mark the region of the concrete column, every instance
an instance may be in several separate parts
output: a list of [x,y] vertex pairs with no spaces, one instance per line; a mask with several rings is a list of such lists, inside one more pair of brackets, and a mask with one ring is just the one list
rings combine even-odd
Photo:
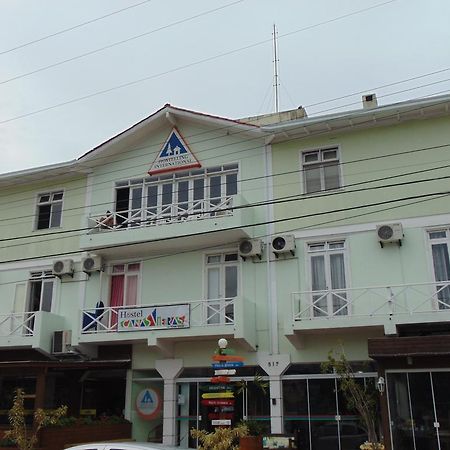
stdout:
[[132,375],[133,371],[129,368],[126,373],[126,380],[125,397],[125,401],[124,418],[130,421],[132,420],[131,412],[132,410]]
[[183,367],[183,363],[182,359],[166,359],[155,361],[155,367],[162,377],[164,381],[163,420],[163,445],[174,446],[176,445],[176,388],[175,380],[180,373]]
[[281,375],[290,364],[290,355],[286,354],[276,354],[262,353],[258,353],[258,363],[262,369],[266,372],[269,377],[270,387],[271,428],[271,433],[276,434],[284,433],[283,412],[283,401]]

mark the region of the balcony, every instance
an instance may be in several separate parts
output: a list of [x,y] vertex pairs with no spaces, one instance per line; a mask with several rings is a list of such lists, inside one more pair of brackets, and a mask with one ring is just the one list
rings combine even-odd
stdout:
[[60,316],[44,311],[35,311],[37,312],[14,313],[0,315],[0,348],[6,348],[10,349],[19,348],[31,348],[47,354],[51,353],[52,336],[55,331],[64,329],[64,318]]
[[[218,245],[250,236],[245,229],[249,224],[253,223],[252,210],[244,207],[247,203],[241,195],[213,199],[205,199],[188,203],[175,203],[163,206],[143,208],[92,216],[88,218],[88,233],[81,237],[81,249],[88,250],[127,244],[136,244],[136,250],[145,254],[173,249],[188,250],[200,245]],[[102,255],[108,251],[101,250]],[[184,239],[187,235],[191,239]]]
[[187,301],[134,306],[85,309],[81,311],[79,339],[79,344],[126,343],[146,342],[148,346],[157,349],[165,354],[171,354],[174,343],[182,341],[202,341],[206,339],[216,339],[223,337],[233,339],[246,349],[252,351],[256,351],[255,304],[245,299],[240,297],[208,300]]
[[443,282],[355,288],[318,291],[306,291],[292,293],[292,302],[291,317],[286,332],[287,337],[294,341],[300,334],[313,334],[327,332],[335,332],[339,330],[373,327],[377,327],[383,330],[386,335],[396,334],[398,325],[420,323],[428,323],[450,321],[450,281]]

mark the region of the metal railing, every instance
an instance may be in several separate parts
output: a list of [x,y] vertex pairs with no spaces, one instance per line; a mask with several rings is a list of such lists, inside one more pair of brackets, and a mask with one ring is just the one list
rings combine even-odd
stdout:
[[[189,327],[199,327],[223,325],[234,325],[234,309],[236,298],[221,298],[219,299],[204,300],[174,303],[173,306],[180,305],[189,305]],[[113,332],[117,332],[118,328],[119,310],[141,308],[154,308],[160,306],[172,306],[172,304],[165,303],[160,304],[125,306],[95,308],[83,309],[81,312],[81,334],[91,334]]]
[[89,218],[89,233],[96,232],[140,227],[155,226],[159,225],[212,218],[223,216],[229,216],[233,215],[233,195],[221,198],[205,199],[189,202],[174,203],[166,205],[113,212],[101,215],[94,215]]
[[388,316],[404,314],[411,315],[425,313],[438,313],[444,311],[450,312],[450,280],[441,282],[368,287],[296,292],[292,293],[292,312],[294,321],[319,319],[324,318],[361,317]]
[[19,336],[32,336],[34,333],[34,327],[36,312],[26,312],[24,313],[13,313],[0,315],[0,337]]

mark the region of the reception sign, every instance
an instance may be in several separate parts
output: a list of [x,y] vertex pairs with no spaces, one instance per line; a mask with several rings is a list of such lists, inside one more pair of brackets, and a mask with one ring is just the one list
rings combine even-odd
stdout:
[[181,305],[146,307],[124,308],[118,310],[117,331],[145,331],[159,329],[188,328],[190,326],[189,321],[189,304],[183,304]]

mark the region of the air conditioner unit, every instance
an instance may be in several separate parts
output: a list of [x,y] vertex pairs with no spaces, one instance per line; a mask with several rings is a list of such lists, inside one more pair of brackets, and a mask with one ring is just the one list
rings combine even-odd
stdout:
[[278,259],[279,254],[286,253],[291,253],[293,257],[295,253],[295,240],[294,235],[287,234],[289,235],[281,235],[275,236],[272,240],[272,251]]
[[385,243],[397,242],[401,247],[401,241],[403,237],[403,231],[401,223],[395,223],[393,224],[388,224],[378,225],[376,228],[377,236],[381,246]]
[[60,331],[56,331],[53,333],[52,352],[54,354],[64,354],[71,353],[71,338],[72,332],[69,330],[64,330]]
[[239,247],[239,254],[244,260],[248,257],[252,257],[257,256],[260,260],[262,253],[262,243],[261,239],[247,239],[241,241]]
[[83,258],[82,257],[81,263],[82,271],[88,274],[93,273],[91,272],[102,271],[103,269],[103,264],[101,256],[88,256]]
[[72,259],[68,259],[64,260],[58,260],[54,261],[52,271],[53,275],[60,277],[66,275],[72,276],[73,278],[74,268],[74,263]]

